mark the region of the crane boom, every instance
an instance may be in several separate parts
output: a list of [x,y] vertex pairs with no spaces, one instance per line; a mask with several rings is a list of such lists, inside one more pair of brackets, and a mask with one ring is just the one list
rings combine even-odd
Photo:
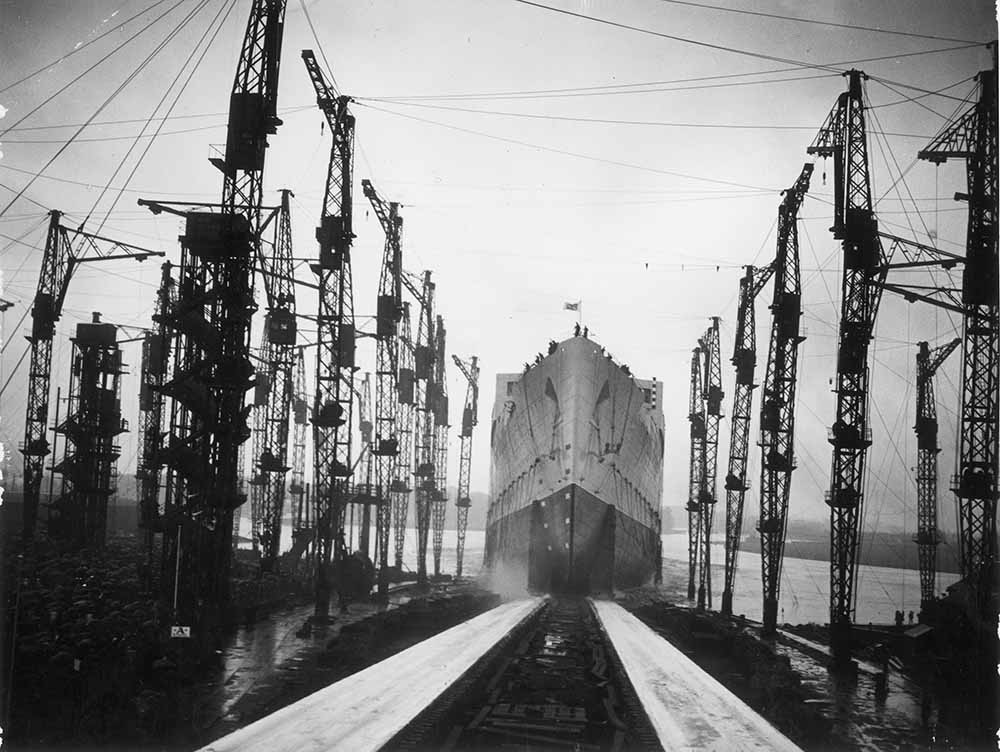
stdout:
[[771,323],[767,364],[761,399],[760,422],[761,470],[758,531],[761,538],[761,562],[764,632],[770,634],[776,629],[780,580],[791,479],[794,468],[794,415],[799,344],[805,339],[800,335],[801,291],[797,215],[812,178],[813,164],[806,163],[792,188],[786,190],[778,214],[777,243],[771,308]]

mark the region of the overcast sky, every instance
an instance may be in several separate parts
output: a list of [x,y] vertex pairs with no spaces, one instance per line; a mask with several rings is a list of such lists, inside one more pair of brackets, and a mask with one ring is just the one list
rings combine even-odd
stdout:
[[[950,198],[965,187],[962,164],[934,167],[914,157],[974,89],[973,75],[991,62],[983,43],[997,36],[992,3],[977,1],[806,2],[709,0],[547,0],[541,3],[579,16],[512,0],[370,1],[309,1],[307,10],[340,90],[356,98],[357,131],[354,276],[357,313],[373,314],[383,236],[359,189],[368,177],[385,197],[402,202],[404,267],[434,270],[439,311],[447,321],[449,353],[480,356],[482,389],[472,473],[473,490],[488,491],[489,421],[496,372],[515,371],[553,338],[569,337],[575,317],[562,304],[578,300],[594,337],[639,376],[665,381],[667,438],[664,504],[679,507],[687,496],[689,353],[713,315],[721,315],[726,413],[732,410],[731,354],[737,286],[743,264],[771,261],[779,193],[797,178],[812,139],[847,82],[827,66],[868,72],[873,185],[882,229],[962,252],[966,211]],[[57,208],[87,228],[179,257],[177,218],[152,216],[136,205],[137,197],[218,201],[222,176],[207,163],[211,145],[224,143],[228,97],[250,2],[226,0],[3,0],[0,4],[0,134],[0,241],[4,298],[15,303],[3,316],[2,382],[22,357],[41,259],[46,209]],[[825,435],[834,413],[833,376],[840,279],[840,250],[830,234],[833,166],[819,163],[800,215],[806,341],[802,347],[791,516],[825,519],[831,449]],[[915,529],[914,357],[918,340],[939,344],[956,336],[956,318],[885,298],[874,345],[871,471],[865,513],[868,527]],[[299,53],[317,46],[299,0],[288,2],[278,98],[285,123],[271,139],[264,185],[268,202],[290,187],[297,257],[313,256],[330,140]],[[154,260],[93,265],[76,272],[58,329],[52,386],[68,386],[69,335],[97,309],[111,322],[148,326],[160,269]],[[27,379],[25,358],[3,394],[0,434],[19,477]],[[939,375],[942,480],[953,472],[958,356]],[[217,17],[226,19],[140,164],[148,138],[129,151],[150,115],[166,113],[190,70],[185,61]],[[139,345],[130,344],[122,398],[128,420],[137,426]],[[770,286],[758,302],[758,381],[764,380]],[[757,403],[752,431],[750,514],[755,516],[759,478]],[[95,113],[188,14],[196,14],[95,117]],[[461,374],[450,368],[452,422],[460,424]],[[135,472],[135,433],[123,437],[122,472]],[[724,419],[719,456],[720,498],[728,449],[729,423]],[[954,528],[953,496],[942,489],[942,525]],[[306,290],[298,299],[299,312],[315,311],[314,293]],[[375,355],[369,339],[361,345],[364,368],[371,369]],[[10,207],[11,200],[60,149],[61,153]],[[457,480],[458,441],[452,439],[450,480]],[[165,11],[166,15],[112,55],[113,51]],[[93,122],[66,148],[65,143],[88,118]],[[297,276],[313,278],[303,263]]]

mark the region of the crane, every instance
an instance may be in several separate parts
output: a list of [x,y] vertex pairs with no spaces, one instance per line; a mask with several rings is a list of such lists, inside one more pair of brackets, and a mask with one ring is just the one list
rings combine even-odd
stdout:
[[994,566],[997,558],[996,511],[998,492],[998,446],[1000,442],[1000,318],[997,219],[998,190],[997,141],[997,46],[993,43],[993,67],[977,74],[978,97],[975,103],[947,124],[927,147],[918,153],[918,158],[938,164],[953,158],[966,160],[967,192],[954,195],[968,204],[967,244],[960,305],[965,319],[962,348],[962,382],[957,473],[952,488],[958,498],[962,577],[974,590],[978,605],[995,624],[995,613],[988,612]]
[[704,357],[702,397],[704,408],[705,437],[702,447],[702,466],[698,501],[701,507],[701,554],[697,603],[699,608],[711,607],[711,577],[710,536],[716,499],[716,482],[719,422],[723,397],[719,332],[719,317],[712,317],[712,322],[703,339],[702,350]]
[[478,385],[479,373],[478,356],[472,356],[468,361],[464,361],[454,354],[452,359],[467,381],[467,387],[462,419],[458,490],[456,503],[458,519],[457,524],[457,549],[456,578],[461,578],[463,571],[463,561],[468,515],[471,504],[470,492],[472,440],[473,430],[478,421]]
[[449,418],[446,367],[446,332],[442,316],[436,315],[434,364],[435,376],[435,394],[431,404],[431,411],[433,415],[435,438],[434,448],[435,466],[435,487],[431,505],[432,516],[434,576],[439,578],[445,518],[447,506],[447,463]]
[[430,522],[431,503],[435,492],[435,448],[434,416],[432,406],[436,392],[434,360],[434,298],[435,286],[431,278],[431,272],[425,270],[420,290],[408,278],[404,278],[411,293],[421,302],[421,308],[416,345],[414,349],[414,374],[417,386],[415,400],[415,461],[417,541],[417,575],[419,583],[424,584],[427,578],[426,556]]
[[759,269],[749,265],[740,281],[734,351],[731,361],[735,368],[735,382],[728,469],[725,484],[727,499],[726,512],[724,589],[722,594],[721,613],[731,616],[734,581],[741,534],[745,493],[747,489],[746,472],[752,400],[756,362],[755,301],[774,271],[773,264]]
[[938,430],[933,380],[935,373],[947,358],[961,343],[961,338],[956,338],[932,350],[926,341],[919,342],[916,358],[916,412],[915,431],[917,439],[917,454],[918,532],[914,539],[918,546],[921,593],[921,611],[927,611],[934,600],[936,591],[936,547],[939,542],[937,522],[937,478]]
[[702,484],[703,456],[706,431],[704,413],[702,407],[702,384],[701,349],[700,345],[692,350],[690,373],[689,406],[688,419],[690,423],[689,496],[687,505],[688,517],[688,544],[689,562],[688,599],[694,599],[696,594],[696,580],[699,560],[702,506],[699,501]]
[[371,377],[370,372],[365,372],[359,402],[359,432],[362,445],[359,459],[361,470],[361,482],[356,482],[353,503],[362,507],[362,518],[359,531],[358,547],[365,557],[370,557],[371,507],[373,502],[377,502],[377,498],[373,495],[373,461],[371,451],[373,424],[371,412],[372,408]]
[[254,538],[260,541],[260,572],[271,572],[276,565],[279,551],[285,492],[285,476],[290,468],[287,464],[289,423],[294,386],[293,382],[297,332],[293,275],[293,255],[289,198],[292,194],[287,188],[282,195],[272,254],[261,254],[261,269],[268,306],[260,349],[262,362],[267,371],[257,375],[257,392],[263,399],[256,399],[254,456],[256,472],[251,481],[252,508],[258,511]]
[[362,187],[378,218],[386,238],[381,266],[376,316],[376,385],[374,443],[376,485],[378,502],[377,520],[378,598],[385,601],[388,594],[388,550],[391,521],[388,493],[395,476],[395,466],[399,448],[397,413],[398,326],[402,315],[401,284],[402,273],[401,250],[402,218],[398,214],[399,203],[384,201],[369,180],[362,180]]
[[252,407],[245,404],[245,393],[254,383],[254,368],[250,358],[250,328],[254,310],[254,263],[261,254],[262,234],[273,213],[264,214],[262,202],[264,170],[268,139],[282,122],[277,115],[278,78],[285,9],[285,0],[253,0],[231,90],[225,151],[208,159],[224,175],[220,204],[183,203],[179,209],[166,202],[138,200],[157,214],[165,210],[185,218],[177,301],[169,325],[178,333],[172,378],[160,388],[171,399],[170,442],[163,453],[169,468],[165,522],[172,530],[164,546],[164,599],[172,597],[175,623],[192,625],[193,645],[202,651],[215,648],[223,611],[228,602],[234,511],[247,500],[241,488],[240,448],[251,434],[247,421]]
[[315,531],[313,510],[308,498],[305,480],[307,437],[309,419],[304,348],[301,346],[296,349],[292,410],[293,432],[293,444],[291,474],[289,493],[293,500],[292,511],[293,528],[292,533],[293,545],[288,566],[295,567],[313,539]]
[[872,201],[862,84],[864,72],[853,69],[844,74],[849,78],[847,91],[842,93],[812,144],[807,149],[807,154],[834,158],[834,238],[842,241],[843,263],[836,384],[837,403],[835,420],[828,436],[833,448],[830,487],[826,499],[831,511],[830,630],[834,662],[840,666],[849,661],[850,636],[854,605],[857,555],[867,453],[871,442],[868,411],[869,374],[868,351],[887,270]]
[[791,477],[794,467],[794,416],[797,370],[798,346],[805,338],[800,335],[801,295],[797,218],[799,209],[809,186],[813,165],[807,162],[792,187],[786,190],[778,211],[777,240],[771,310],[771,324],[767,365],[762,394],[760,416],[761,478],[759,498],[760,511],[758,529],[761,539],[762,592],[763,602],[763,629],[765,634],[773,634],[777,624],[778,600]]
[[166,317],[175,301],[176,289],[170,262],[164,262],[161,268],[161,279],[153,321],[158,327],[145,333],[142,348],[142,364],[139,400],[140,416],[140,446],[136,476],[139,483],[139,525],[143,532],[147,558],[144,586],[150,586],[155,535],[160,523],[159,499],[161,483],[161,466],[159,454],[162,440],[164,398],[159,389],[166,375],[170,355],[171,333],[166,324]]
[[45,457],[51,452],[46,436],[48,416],[52,362],[52,347],[56,322],[60,319],[64,302],[72,276],[81,263],[130,259],[142,261],[151,256],[163,256],[164,252],[157,252],[79,230],[71,230],[61,224],[62,212],[51,209],[39,278],[32,309],[32,329],[29,337],[30,361],[24,440],[21,449],[24,459],[23,489],[23,535],[28,541],[34,536]]
[[329,571],[334,555],[338,560],[347,554],[342,549],[342,513],[346,507],[351,464],[353,374],[355,370],[355,330],[351,252],[353,233],[352,182],[355,120],[348,108],[350,97],[336,95],[326,81],[311,50],[303,50],[301,56],[314,87],[318,108],[324,113],[332,139],[321,217],[316,233],[319,249],[319,261],[310,267],[319,279],[319,305],[317,324],[316,388],[312,419],[314,447],[314,490],[318,524],[315,616],[322,621],[328,617],[331,586]]
[[396,478],[390,488],[392,495],[392,517],[394,533],[394,568],[401,572],[405,538],[409,511],[410,481],[413,471],[413,428],[415,397],[414,356],[411,329],[410,304],[404,301],[399,334],[399,365],[397,389],[399,406],[397,420],[400,449],[396,465]]

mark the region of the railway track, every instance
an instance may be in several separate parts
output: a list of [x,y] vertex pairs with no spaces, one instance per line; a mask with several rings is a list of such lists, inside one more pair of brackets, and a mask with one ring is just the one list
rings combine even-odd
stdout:
[[497,750],[501,749],[658,750],[663,748],[591,607],[586,599],[561,597],[549,600],[534,617],[502,641],[387,744],[385,750]]

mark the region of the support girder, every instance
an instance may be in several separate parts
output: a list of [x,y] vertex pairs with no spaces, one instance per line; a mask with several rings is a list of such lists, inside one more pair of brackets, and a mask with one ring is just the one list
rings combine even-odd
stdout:
[[394,533],[394,566],[401,571],[409,510],[409,504],[413,480],[414,434],[414,410],[415,400],[414,357],[409,302],[404,302],[399,334],[399,351],[398,414],[397,418],[400,446],[396,467],[396,478],[398,482],[392,493],[392,521]]

